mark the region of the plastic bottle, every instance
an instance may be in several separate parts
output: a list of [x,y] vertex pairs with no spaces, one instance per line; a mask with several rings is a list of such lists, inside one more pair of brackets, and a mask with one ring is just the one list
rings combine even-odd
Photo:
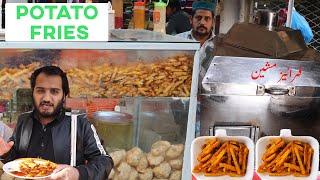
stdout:
[[144,29],[145,27],[145,2],[141,0],[136,1],[138,2],[134,2],[133,15],[133,19],[134,17],[133,22],[134,24],[133,25],[134,29]]
[[115,27],[116,29],[124,27],[123,26],[123,0],[112,0],[112,4],[113,8],[115,11]]
[[112,8],[112,6],[110,2],[107,3],[109,15],[108,19],[108,23],[109,29],[114,29],[115,27],[115,12]]
[[166,23],[166,7],[169,1],[169,0],[167,2],[167,3],[162,2],[162,0],[159,0],[159,2],[155,2],[154,7],[153,17],[154,31],[164,33],[166,33],[165,29]]

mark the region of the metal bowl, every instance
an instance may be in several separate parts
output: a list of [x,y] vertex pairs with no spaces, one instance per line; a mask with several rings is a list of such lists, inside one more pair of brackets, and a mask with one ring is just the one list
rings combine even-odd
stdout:
[[272,31],[274,27],[278,27],[278,13],[268,10],[264,9],[260,9],[256,11],[254,19],[255,24],[257,24],[261,25],[266,26],[268,30]]

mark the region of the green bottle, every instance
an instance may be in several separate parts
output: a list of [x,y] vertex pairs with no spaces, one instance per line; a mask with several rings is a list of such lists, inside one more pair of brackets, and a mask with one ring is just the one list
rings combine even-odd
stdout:
[[165,27],[166,25],[166,7],[168,4],[169,0],[168,1],[167,3],[162,2],[162,0],[159,0],[159,2],[155,2],[154,5],[153,17],[154,31],[164,33],[166,33]]

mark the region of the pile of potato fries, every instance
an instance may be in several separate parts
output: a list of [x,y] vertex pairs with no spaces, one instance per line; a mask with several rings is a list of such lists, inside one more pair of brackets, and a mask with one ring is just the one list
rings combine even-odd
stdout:
[[135,63],[131,63],[122,66],[109,64],[105,64],[84,69],[74,68],[67,70],[67,74],[70,81],[71,95],[73,97],[84,97],[88,96],[97,97],[110,97],[117,98],[125,96],[129,96],[166,97],[172,96],[177,97],[187,97],[190,95],[192,76],[192,70],[193,60],[191,56],[183,55],[163,59],[150,63],[141,62]]
[[41,177],[45,176],[50,175],[57,166],[55,163],[45,160],[38,160],[31,158],[27,158],[27,159],[22,161],[19,165],[20,169],[20,174],[24,174],[25,177]]
[[216,138],[212,139],[208,139],[204,145],[203,145],[201,153],[197,157],[199,164],[194,167],[193,172],[196,173],[204,173],[205,176],[219,176],[228,175],[233,177],[242,176],[246,174],[247,163],[249,151],[245,144],[234,141],[230,141],[222,142],[219,139]]
[[[183,54],[157,60],[149,63],[138,61],[134,63],[129,63],[125,65],[116,65],[108,63],[98,65],[94,65],[84,68],[78,68],[76,67],[65,70],[69,79],[71,96],[74,97],[104,97],[117,98],[125,96],[167,97],[186,97],[190,96],[192,76],[193,61],[193,57]],[[35,62],[28,65],[20,65],[17,67],[5,67],[0,70],[0,99],[10,100],[13,96],[14,90],[20,88],[29,88],[30,86],[29,77],[34,70],[41,66],[39,62]]]
[[286,142],[283,138],[278,138],[273,140],[267,147],[266,151],[263,155],[261,164],[258,169],[258,173],[267,173],[271,176],[285,176],[289,175],[300,176],[309,176],[311,170],[312,158],[314,150],[312,148],[308,143],[304,143],[299,141]]
[[0,99],[9,100],[13,97],[13,93],[15,89],[20,88],[29,88],[30,86],[30,81],[29,79],[31,75],[34,70],[40,67],[40,63],[36,62],[35,62],[28,65],[22,65],[22,64],[17,67],[3,67],[0,71]]

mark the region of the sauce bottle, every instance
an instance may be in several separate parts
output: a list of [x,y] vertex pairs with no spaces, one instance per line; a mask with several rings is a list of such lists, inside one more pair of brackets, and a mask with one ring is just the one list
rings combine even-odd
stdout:
[[169,1],[169,0],[167,2],[167,3],[162,2],[162,0],[159,0],[159,2],[155,2],[154,6],[153,17],[154,31],[164,33],[166,33],[165,27],[166,25],[166,7]]
[[145,2],[141,0],[136,1],[138,2],[134,2],[133,15],[133,25],[134,29],[144,29],[145,25]]
[[110,2],[107,3],[108,13],[109,11],[108,23],[109,29],[114,29],[115,27],[115,12],[112,8],[112,6]]
[[118,29],[123,27],[123,0],[112,0],[112,6],[115,11],[115,28]]

